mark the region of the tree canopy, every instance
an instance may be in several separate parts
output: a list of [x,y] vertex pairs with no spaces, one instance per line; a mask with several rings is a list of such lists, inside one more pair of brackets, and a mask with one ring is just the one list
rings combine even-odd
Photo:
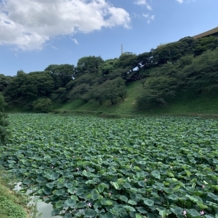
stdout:
[[193,40],[193,37],[185,37],[176,42],[171,43],[159,46],[155,49],[137,55],[130,52],[123,53],[119,58],[104,60],[99,56],[87,56],[79,59],[76,66],[68,64],[51,64],[43,71],[26,73],[21,70],[17,72],[17,76],[11,77],[0,74],[0,90],[3,94],[8,107],[19,106],[29,110],[39,111],[37,105],[44,105],[50,102],[62,103],[79,99],[85,102],[92,101],[98,101],[100,105],[107,101],[113,104],[123,100],[126,96],[126,87],[133,81],[140,81],[144,89],[144,93],[140,93],[136,104],[143,108],[142,105],[152,106],[165,105],[177,97],[179,91],[188,92],[192,92],[198,94],[208,92],[208,93],[215,92],[218,86],[217,69],[217,62],[218,38],[212,36]]

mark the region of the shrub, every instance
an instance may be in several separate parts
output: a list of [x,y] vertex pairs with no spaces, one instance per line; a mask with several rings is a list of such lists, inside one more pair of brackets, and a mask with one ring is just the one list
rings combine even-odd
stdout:
[[40,99],[39,99],[33,102],[33,107],[34,111],[43,113],[47,113],[51,111],[52,109],[52,101],[48,98],[42,98]]

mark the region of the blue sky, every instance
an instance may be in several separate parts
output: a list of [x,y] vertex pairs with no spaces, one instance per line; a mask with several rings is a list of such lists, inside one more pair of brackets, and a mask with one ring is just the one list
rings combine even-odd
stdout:
[[104,60],[119,57],[121,52],[121,43],[125,52],[131,52],[138,54],[145,52],[157,47],[160,43],[164,43],[176,41],[186,36],[193,36],[218,26],[218,0],[0,0],[0,74],[11,75],[16,75],[18,70],[22,70],[27,73],[35,71],[43,71],[49,64],[77,64],[78,59],[89,55],[101,56]]

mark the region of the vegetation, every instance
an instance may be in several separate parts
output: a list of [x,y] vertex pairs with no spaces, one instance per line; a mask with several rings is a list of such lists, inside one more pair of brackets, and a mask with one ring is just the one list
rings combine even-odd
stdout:
[[9,132],[8,134],[7,128],[8,124],[9,124],[7,120],[7,116],[4,112],[4,111],[6,104],[4,100],[4,98],[0,92],[0,146],[6,142],[8,137]]
[[50,111],[51,111],[52,107],[52,101],[48,98],[42,98],[40,99],[39,99],[33,102],[33,108],[36,112],[47,113]]
[[13,181],[15,181],[11,176],[9,177],[2,169],[0,172],[0,217],[3,218],[28,218],[33,217],[29,214],[31,214],[31,207],[27,207],[27,203],[29,203],[29,198],[21,193],[16,192],[12,190],[14,185]]
[[60,214],[66,218],[75,217],[131,217],[135,218],[148,217],[204,217],[208,218],[218,216],[218,190],[217,181],[218,177],[217,144],[217,120],[211,120],[191,118],[154,117],[131,119],[108,120],[92,117],[72,117],[37,114],[15,114],[10,116],[12,136],[7,146],[3,146],[0,150],[2,165],[12,173],[22,179],[24,189],[33,188],[35,194],[45,201],[54,204],[52,215]]
[[128,99],[128,95],[127,88],[137,81],[139,81],[138,85],[142,87],[142,91],[135,96],[136,112],[143,112],[146,110],[166,107],[178,100],[181,95],[190,96],[195,95],[195,98],[200,98],[206,95],[210,96],[217,92],[218,86],[218,64],[218,38],[211,36],[194,40],[192,37],[186,37],[181,39],[177,42],[166,44],[138,55],[128,52],[122,54],[119,58],[104,60],[100,57],[90,56],[80,58],[76,66],[68,64],[58,65],[49,65],[43,72],[32,72],[28,74],[22,71],[18,71],[16,76],[11,77],[0,75],[0,91],[2,91],[8,105],[8,109],[21,108],[26,111],[49,112],[58,105],[61,105],[79,101],[85,104],[89,104],[102,105],[106,104],[112,107],[117,104],[123,104],[124,100]]

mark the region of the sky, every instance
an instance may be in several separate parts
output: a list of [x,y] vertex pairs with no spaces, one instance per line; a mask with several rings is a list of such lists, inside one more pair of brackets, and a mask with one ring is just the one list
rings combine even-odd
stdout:
[[76,66],[78,60],[83,57],[90,56],[101,56],[103,60],[114,58],[118,58],[121,54],[121,45],[123,45],[124,52],[131,52],[137,55],[144,52],[148,52],[152,49],[163,43],[173,42],[187,36],[193,36],[211,29],[218,26],[218,0],[0,0],[0,74],[15,76],[18,70],[22,70],[26,73],[38,71],[42,71],[51,64],[71,64]]

